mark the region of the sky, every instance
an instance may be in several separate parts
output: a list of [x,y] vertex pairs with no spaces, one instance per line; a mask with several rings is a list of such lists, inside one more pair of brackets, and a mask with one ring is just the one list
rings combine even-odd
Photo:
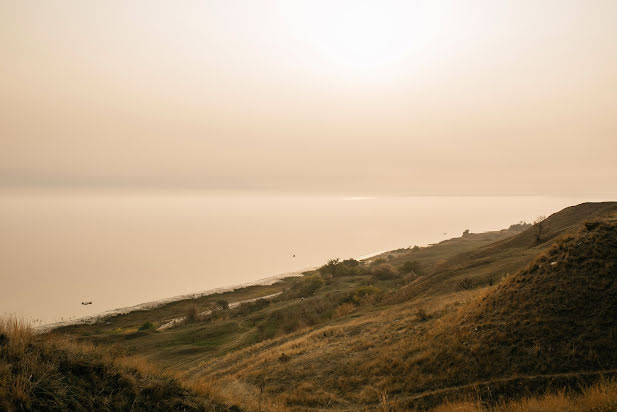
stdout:
[[423,195],[617,195],[617,1],[359,1],[163,1],[0,0],[0,187],[57,188],[152,188]]

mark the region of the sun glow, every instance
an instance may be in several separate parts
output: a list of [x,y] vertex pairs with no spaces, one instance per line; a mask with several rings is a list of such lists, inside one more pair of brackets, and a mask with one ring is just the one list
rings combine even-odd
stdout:
[[300,30],[300,36],[312,46],[325,63],[344,74],[380,72],[391,69],[403,61],[422,52],[427,46],[431,30],[430,19],[432,11],[425,5],[407,2],[331,2],[325,6],[319,2],[306,4],[300,11],[301,18],[296,30]]

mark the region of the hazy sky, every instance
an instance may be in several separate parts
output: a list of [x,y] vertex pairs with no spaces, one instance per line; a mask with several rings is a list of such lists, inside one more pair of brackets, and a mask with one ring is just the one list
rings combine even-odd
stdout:
[[617,194],[617,1],[321,1],[66,1],[0,0],[0,185],[192,187],[264,190],[426,194]]

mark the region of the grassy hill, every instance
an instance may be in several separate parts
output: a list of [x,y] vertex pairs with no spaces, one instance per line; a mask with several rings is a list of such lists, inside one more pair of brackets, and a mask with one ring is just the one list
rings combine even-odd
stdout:
[[7,411],[121,410],[152,411],[156,410],[223,411],[230,409],[199,394],[196,390],[180,382],[177,376],[165,373],[138,357],[126,357],[113,348],[96,346],[61,336],[47,334],[38,336],[25,324],[13,318],[0,320],[0,410]]
[[548,387],[557,388],[590,381],[598,375],[613,376],[617,368],[617,298],[617,218],[607,218],[602,220],[587,223],[559,237],[548,250],[540,254],[524,268],[443,320],[444,324],[426,339],[427,345],[422,359],[409,365],[407,376],[423,377],[430,374],[431,378],[425,385],[412,387],[425,390],[477,383],[475,390],[491,388],[491,397],[510,396],[513,392],[542,391]]
[[[201,396],[225,405],[235,404],[247,410],[339,410],[432,408],[451,400],[474,398],[467,406],[473,411],[492,406],[506,409],[505,401],[566,388],[573,390],[613,375],[617,365],[614,321],[616,317],[617,202],[580,204],[554,214],[538,225],[516,225],[501,231],[465,235],[427,247],[400,249],[361,262],[333,260],[300,278],[289,278],[270,286],[257,286],[103,319],[92,325],[73,325],[54,332],[108,348],[120,347],[168,370],[182,371],[183,381],[198,389]],[[616,387],[608,380],[582,394],[561,395],[561,401],[573,405],[595,390],[608,393]],[[281,292],[274,298],[244,303],[226,310],[224,305]],[[188,318],[165,331],[156,328],[181,315]]]

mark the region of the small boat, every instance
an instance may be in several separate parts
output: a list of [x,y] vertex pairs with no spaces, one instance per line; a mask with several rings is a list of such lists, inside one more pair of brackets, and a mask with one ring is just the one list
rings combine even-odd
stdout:
[[92,303],[92,301],[85,301],[80,303],[83,305],[91,305]]

